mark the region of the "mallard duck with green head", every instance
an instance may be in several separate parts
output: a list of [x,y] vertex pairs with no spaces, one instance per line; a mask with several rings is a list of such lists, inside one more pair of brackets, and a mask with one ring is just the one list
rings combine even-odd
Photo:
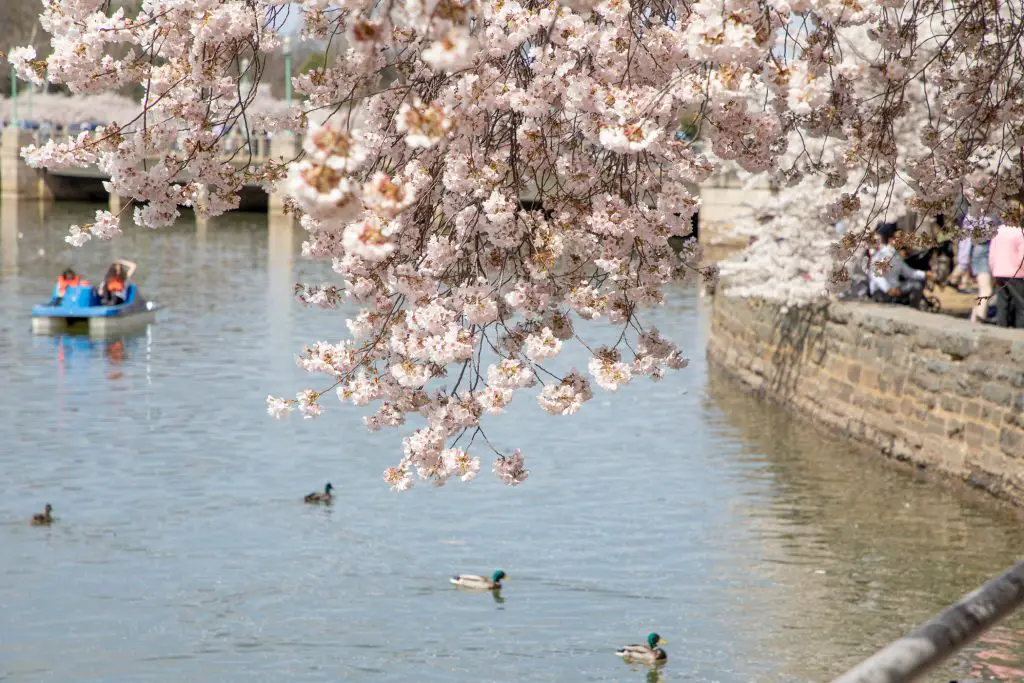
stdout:
[[31,522],[32,525],[50,525],[54,520],[52,513],[52,505],[48,503],[45,506],[43,513],[38,513],[33,516]]
[[503,570],[498,569],[494,571],[490,579],[484,576],[467,574],[455,575],[450,578],[450,583],[460,587],[478,590],[485,590],[498,591],[503,587],[501,581],[508,577]]
[[656,633],[650,633],[647,638],[647,644],[643,645],[639,644],[628,645],[621,648],[616,651],[616,655],[620,657],[625,661],[652,664],[661,663],[667,661],[667,654],[660,646],[668,643]]
[[333,491],[333,487],[331,483],[327,482],[323,492],[314,492],[307,494],[304,498],[304,503],[319,504],[328,504],[332,502],[333,498],[332,491]]

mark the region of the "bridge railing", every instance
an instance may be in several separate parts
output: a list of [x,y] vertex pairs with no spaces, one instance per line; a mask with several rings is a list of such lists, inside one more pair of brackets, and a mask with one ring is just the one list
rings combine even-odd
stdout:
[[[224,157],[233,159],[239,162],[247,162],[253,164],[259,164],[271,158],[271,135],[251,135],[247,137],[239,131],[235,130],[221,138],[221,147]],[[68,141],[76,138],[82,129],[60,130],[50,127],[42,127],[33,131],[35,144],[41,146],[51,140],[62,142]],[[171,148],[176,150],[181,149],[176,141]]]
[[831,683],[909,683],[918,679],[943,660],[956,653],[1004,618],[1014,612],[1024,601],[1024,561],[1021,561],[999,576],[966,595],[958,602],[875,654]]

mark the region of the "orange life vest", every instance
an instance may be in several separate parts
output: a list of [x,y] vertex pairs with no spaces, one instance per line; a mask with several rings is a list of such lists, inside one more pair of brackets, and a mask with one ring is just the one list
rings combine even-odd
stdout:
[[124,291],[125,285],[123,281],[115,279],[110,279],[106,284],[106,290],[109,292],[119,292]]
[[78,286],[81,281],[80,277],[76,275],[74,278],[65,278],[62,274],[58,279],[58,296],[64,296],[67,287]]

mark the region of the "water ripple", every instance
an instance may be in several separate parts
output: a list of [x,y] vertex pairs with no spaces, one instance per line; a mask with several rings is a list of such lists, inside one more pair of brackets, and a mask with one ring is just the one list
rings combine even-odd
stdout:
[[[523,487],[505,490],[488,475],[471,485],[390,494],[380,472],[399,458],[399,434],[367,434],[357,411],[333,405],[319,422],[267,420],[263,398],[307,386],[291,357],[306,342],[345,333],[338,312],[296,310],[288,292],[291,281],[329,279],[329,270],[271,245],[261,217],[232,217],[199,234],[188,224],[163,232],[128,230],[117,246],[66,250],[61,233],[96,208],[58,204],[39,226],[33,213],[20,220],[15,267],[0,269],[0,478],[0,680],[15,682],[319,681],[331,679],[390,681],[665,681],[778,682],[828,679],[1014,561],[1024,536],[1018,521],[975,497],[939,489],[759,401],[703,362],[708,309],[691,291],[680,291],[651,319],[694,360],[685,372],[596,399],[571,420],[548,416],[524,398],[490,428],[494,443],[525,450],[533,475]],[[147,335],[104,342],[31,337],[25,315],[68,262],[95,277],[116,252],[140,262],[140,281],[152,298],[171,304]],[[1019,623],[1013,622],[936,675],[935,680],[1024,669]],[[653,630],[669,639],[670,664],[655,674],[621,665],[613,651]],[[499,566],[510,575],[502,600],[457,590],[446,582],[454,572],[488,573]],[[302,505],[301,496],[331,480],[339,499],[330,509]],[[49,501],[60,521],[50,529],[30,528],[26,519]],[[572,350],[564,361],[582,367],[587,359]]]

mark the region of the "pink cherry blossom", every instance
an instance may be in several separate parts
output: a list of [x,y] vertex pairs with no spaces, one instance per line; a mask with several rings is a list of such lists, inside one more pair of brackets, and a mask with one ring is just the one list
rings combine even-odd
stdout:
[[69,227],[69,234],[64,238],[67,243],[78,248],[82,246],[92,238],[88,228],[84,229],[76,224]]
[[486,409],[487,413],[492,415],[501,414],[511,401],[514,393],[512,389],[508,389],[495,386],[490,386],[482,390],[477,398],[478,402]]
[[523,456],[518,448],[509,456],[499,456],[494,462],[493,471],[503,483],[509,486],[517,486],[527,479],[529,475],[529,470],[525,469]]
[[379,261],[385,258],[395,250],[394,242],[390,238],[391,226],[378,217],[368,213],[363,218],[348,225],[344,230],[342,242],[344,249],[349,253],[368,261]]
[[632,376],[632,369],[625,363],[621,362],[621,353],[617,350],[606,347],[602,347],[595,352],[595,356],[588,362],[588,368],[598,385],[609,391],[616,391],[622,386],[629,382]]
[[526,337],[524,350],[527,357],[532,361],[537,361],[555,357],[561,350],[563,343],[560,339],[556,338],[549,327],[544,327],[539,333],[531,334]]
[[[485,429],[523,391],[548,413],[571,416],[592,396],[591,377],[552,374],[566,345],[591,350],[588,371],[597,386],[613,392],[640,375],[657,381],[688,363],[681,350],[643,322],[644,314],[699,276],[714,287],[719,274],[690,235],[689,219],[702,207],[697,185],[733,177],[770,190],[732,226],[751,245],[721,265],[722,286],[728,294],[774,298],[794,307],[818,303],[840,291],[877,221],[942,214],[951,218],[966,203],[968,218],[954,229],[980,240],[996,221],[1019,223],[1024,107],[1019,40],[1024,19],[1004,2],[988,7],[921,0],[701,0],[690,3],[613,0],[368,3],[364,0],[146,0],[127,9],[94,0],[44,2],[39,25],[52,36],[50,53],[40,58],[29,48],[12,48],[9,59],[24,79],[55,84],[93,103],[116,92],[136,92],[103,127],[24,148],[25,161],[37,168],[92,167],[109,177],[107,191],[130,200],[133,208],[70,229],[65,241],[80,248],[119,235],[121,218],[155,230],[173,225],[186,208],[205,218],[235,209],[244,186],[282,191],[303,232],[302,256],[331,265],[330,281],[296,285],[296,301],[330,310],[350,339],[321,341],[302,350],[297,363],[319,383],[289,399],[267,398],[268,414],[320,416],[327,392],[363,410],[368,430],[399,429],[404,435],[401,461],[384,475],[393,490],[408,490],[415,476],[439,484],[477,472],[469,449],[492,448]],[[325,65],[292,78],[295,104],[270,99],[264,68],[293,26],[302,40],[333,41]],[[237,140],[239,130],[301,139],[301,149],[264,161]],[[527,475],[519,451],[498,458],[494,470],[506,483],[519,484]],[[607,324],[616,327],[615,343],[602,348],[587,337]],[[684,119],[698,127],[697,142],[677,136]]]
[[434,71],[449,72],[457,71],[469,65],[474,54],[475,42],[468,28],[462,27],[452,27],[441,37],[430,45],[422,54],[422,58]]
[[464,483],[472,480],[476,477],[480,467],[480,459],[477,457],[471,457],[466,451],[456,448],[442,450],[441,456],[443,460],[449,476],[458,476]]
[[389,467],[384,473],[384,480],[390,487],[392,491],[401,492],[409,490],[413,485],[413,478],[405,469],[401,468]]
[[424,103],[417,98],[411,103],[403,103],[398,110],[396,128],[398,132],[406,134],[405,141],[411,148],[429,148],[437,144],[452,127],[452,120],[440,105]]
[[270,416],[279,419],[286,416],[293,409],[286,400],[268,395],[266,400],[267,406],[267,411]]
[[298,393],[296,399],[296,406],[305,419],[312,419],[320,416],[322,412],[322,407],[318,402],[319,394],[312,390],[305,390]]
[[8,60],[14,68],[20,78],[27,80],[36,85],[41,85],[45,82],[34,65],[37,60],[37,56],[35,48],[31,46],[25,47],[16,47],[10,50],[8,56]]
[[495,365],[489,366],[487,372],[487,382],[494,387],[511,389],[526,388],[532,387],[537,381],[533,370],[528,363],[512,358],[508,358]]
[[376,172],[363,187],[362,196],[364,203],[372,210],[383,216],[395,217],[415,202],[415,191],[413,187],[399,180],[397,181],[383,172]]
[[574,370],[557,384],[548,384],[537,397],[538,404],[546,411],[552,414],[563,415],[573,415],[581,408],[583,403],[591,399],[593,395],[588,380]]
[[351,181],[345,177],[343,172],[327,164],[310,161],[303,161],[293,165],[289,172],[290,192],[300,207],[313,217],[327,219],[343,216],[350,214],[360,206],[359,188]]
[[662,130],[648,121],[630,123],[623,125],[607,127],[602,129],[599,136],[600,143],[610,150],[622,153],[633,153],[645,150],[663,134]]
[[313,163],[322,164],[342,173],[356,171],[363,165],[367,158],[367,152],[359,129],[344,129],[340,120],[330,119],[322,125],[311,124],[303,146]]

